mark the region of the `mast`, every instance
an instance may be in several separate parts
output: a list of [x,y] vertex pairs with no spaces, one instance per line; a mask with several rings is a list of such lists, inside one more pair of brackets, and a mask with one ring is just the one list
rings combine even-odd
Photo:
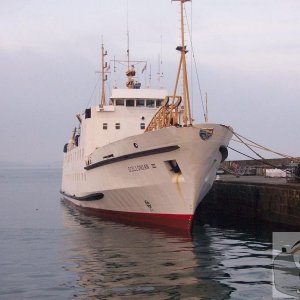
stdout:
[[190,105],[189,89],[188,84],[188,79],[186,65],[186,53],[188,52],[186,49],[185,41],[184,26],[184,3],[192,0],[171,0],[174,1],[179,1],[180,3],[180,9],[181,31],[181,45],[176,48],[181,54],[180,59],[176,81],[173,99],[175,100],[175,96],[176,94],[180,75],[182,71],[183,96],[182,94],[184,107],[183,114],[183,126],[190,126],[192,125],[192,121]]
[[103,106],[106,104],[105,95],[105,82],[107,79],[107,75],[105,74],[107,70],[105,70],[107,67],[107,62],[104,61],[104,57],[107,55],[107,51],[105,50],[104,49],[104,45],[102,42],[101,53],[101,82],[102,80],[101,94],[100,105]]
[[129,13],[128,4],[128,0],[127,1],[127,69],[126,74],[127,78],[126,87],[129,89],[133,89],[134,87],[134,77],[136,73],[134,67],[134,65],[130,66],[130,52],[129,33]]
[[[190,105],[189,89],[188,84],[188,79],[186,65],[186,54],[188,51],[186,50],[184,30],[184,3],[192,0],[171,0],[180,2],[181,30],[181,45],[175,48],[181,53],[180,58],[176,79],[174,92],[172,97],[167,96],[160,109],[156,113],[150,122],[145,130],[145,132],[156,130],[167,127],[172,126],[184,126],[182,127],[193,126],[192,121]],[[177,93],[178,84],[179,84],[180,75],[181,75],[183,88],[182,97],[178,96]],[[183,112],[182,124],[180,118],[180,110],[179,106],[183,98],[183,105],[184,103]],[[151,64],[150,66],[150,75],[151,73]],[[171,103],[170,98],[173,98]]]

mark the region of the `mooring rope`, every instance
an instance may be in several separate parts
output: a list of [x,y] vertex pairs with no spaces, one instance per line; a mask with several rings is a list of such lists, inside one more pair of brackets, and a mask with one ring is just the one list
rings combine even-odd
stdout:
[[[230,149],[240,154],[253,160],[263,164],[268,165],[274,168],[278,167],[268,161],[261,155],[251,148],[252,147],[259,148],[259,149],[273,153],[289,159],[295,162],[300,163],[300,160],[294,157],[280,153],[269,148],[268,148],[256,143],[249,139],[231,130],[234,136],[235,136],[239,139],[233,141],[241,143],[243,144],[250,150],[257,155],[260,159],[255,158],[242,152],[235,149],[229,146],[227,147]],[[287,170],[281,170],[287,174],[291,174],[291,171]],[[300,179],[300,177],[295,174],[294,175],[295,178]],[[244,139],[250,143],[246,143],[243,139]]]
[[271,166],[275,168],[276,168],[278,167],[270,163],[266,160],[265,159],[261,160],[255,158],[250,156],[235,149],[229,146],[228,147],[228,148],[238,153],[251,159],[260,163],[263,163],[267,165]]
[[[258,148],[262,150],[276,154],[282,157],[287,158],[297,163],[300,163],[300,161],[298,158],[285,154],[281,153],[266,147],[259,144],[243,136],[232,130],[230,131],[240,140],[238,141],[232,139],[233,141],[242,143],[243,144],[258,156],[264,159],[263,157],[251,148],[252,147]],[[248,141],[249,143],[246,143],[244,140]],[[250,142],[252,144],[249,144]]]
[[[300,160],[298,158],[285,154],[281,153],[266,147],[259,144],[237,133],[233,131],[232,132],[233,134],[241,140],[241,138],[253,144],[252,147],[256,147],[266,151],[269,152],[279,155],[279,156],[287,158],[294,161],[295,162],[300,163]],[[246,144],[249,145],[243,141],[241,142],[246,145]]]

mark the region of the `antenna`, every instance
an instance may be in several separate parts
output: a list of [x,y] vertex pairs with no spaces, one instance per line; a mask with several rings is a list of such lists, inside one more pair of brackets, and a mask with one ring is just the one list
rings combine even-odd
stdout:
[[164,76],[163,71],[163,67],[162,69],[163,65],[163,37],[161,33],[161,50],[160,61],[160,65],[161,69],[160,70],[161,84],[161,88],[163,88],[163,83],[164,85],[163,78]]
[[162,88],[163,87],[163,83],[162,81],[163,77],[162,66],[162,35],[161,33],[160,40],[160,55],[158,57],[158,74],[157,72],[158,78],[157,78],[158,80],[159,88]]
[[160,77],[161,73],[160,66],[160,62],[161,58],[160,60],[160,55],[158,55],[158,70],[157,75],[158,85],[160,88],[161,79],[160,81],[161,77],[160,79],[161,75]]
[[130,65],[130,52],[129,48],[130,50],[129,37],[129,11],[128,0],[127,1],[127,16],[126,14],[127,22],[126,21],[127,29],[127,59],[128,64],[127,66],[129,71]]
[[150,63],[150,68],[149,72],[150,70],[149,75],[149,88],[151,88],[151,84],[152,74],[152,68]]
[[128,78],[126,83],[126,87],[130,89],[134,88],[134,77],[136,73],[134,69],[134,65],[130,66],[130,51],[129,34],[129,11],[128,0],[127,1],[127,39],[127,68],[126,75]]
[[206,102],[205,117],[205,121],[207,124],[208,120],[208,96],[206,91]]

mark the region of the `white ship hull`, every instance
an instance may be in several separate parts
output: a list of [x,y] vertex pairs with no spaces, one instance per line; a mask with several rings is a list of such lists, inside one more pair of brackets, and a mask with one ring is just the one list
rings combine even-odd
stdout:
[[[223,125],[209,124],[201,124],[190,127],[170,127],[125,138],[98,148],[87,159],[78,159],[71,163],[69,158],[64,161],[62,191],[63,197],[79,208],[97,215],[108,216],[135,221],[175,227],[190,226],[196,208],[212,186],[223,155],[232,135],[231,129]],[[200,131],[208,129],[213,135],[205,137],[200,137]]]
[[[130,62],[128,49],[126,90],[115,85],[107,102],[105,95],[105,86],[109,65],[104,61],[107,54],[102,44],[101,80],[102,84],[100,105],[88,108],[81,114],[77,115],[80,125],[74,129],[70,140],[64,147],[64,160],[61,192],[64,198],[80,209],[102,216],[113,216],[119,219],[176,227],[190,227],[196,208],[212,186],[221,161],[227,158],[227,147],[232,135],[231,127],[209,123],[194,125],[190,102],[186,61],[187,49],[184,36],[184,5],[186,1],[180,1],[181,44],[175,48],[180,53],[180,57],[174,90],[171,96],[164,89],[141,88],[141,83],[137,80],[134,62]],[[182,79],[182,92],[178,94],[179,79]],[[204,118],[207,123],[207,105]],[[142,74],[148,64],[145,64]]]

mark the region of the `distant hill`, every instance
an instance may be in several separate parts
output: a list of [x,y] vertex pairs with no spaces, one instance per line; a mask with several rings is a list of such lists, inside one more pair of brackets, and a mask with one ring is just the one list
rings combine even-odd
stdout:
[[26,164],[19,162],[10,162],[0,161],[0,168],[21,168],[26,167]]
[[47,163],[34,163],[16,162],[12,162],[0,161],[0,169],[8,169],[27,168],[61,168],[62,166],[62,162],[60,161],[51,162]]

